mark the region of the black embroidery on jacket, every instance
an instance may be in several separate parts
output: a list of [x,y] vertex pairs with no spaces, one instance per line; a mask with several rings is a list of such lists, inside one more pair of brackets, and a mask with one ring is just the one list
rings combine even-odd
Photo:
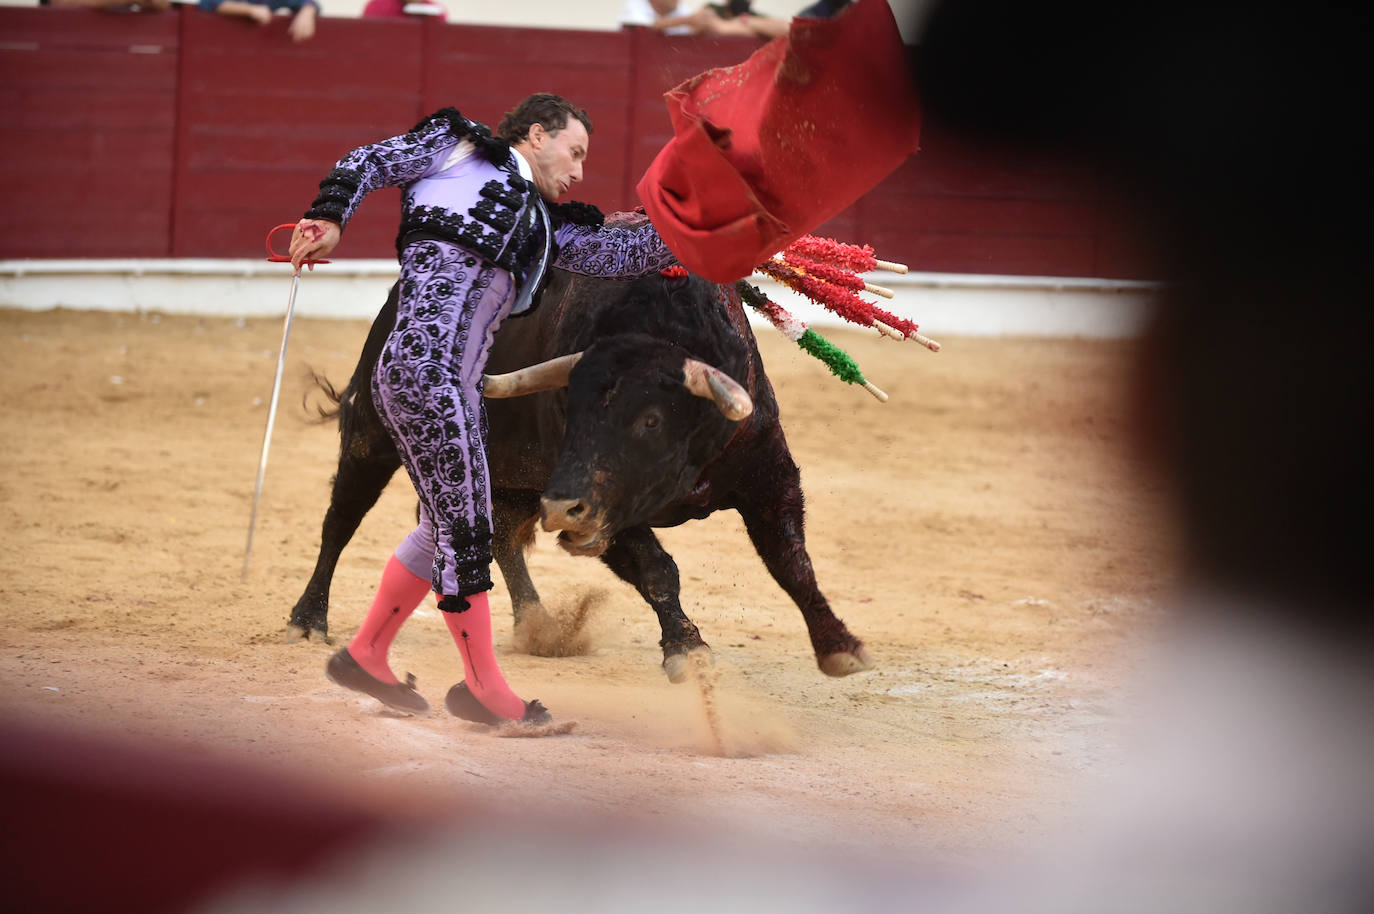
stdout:
[[[363,195],[386,184],[402,184],[423,174],[433,162],[435,149],[451,144],[451,139],[470,140],[481,157],[498,166],[506,165],[511,155],[509,143],[492,135],[485,125],[465,119],[456,108],[446,107],[422,120],[403,136],[357,148],[344,157],[320,184],[320,193],[305,214],[305,218],[322,218],[344,224]],[[387,172],[387,180],[380,180],[379,172]]]
[[496,229],[503,234],[509,234],[514,226],[524,202],[523,195],[512,192],[500,182],[494,180],[486,183],[479,192],[481,199],[468,211],[472,217]]
[[488,181],[479,191],[479,195],[494,202],[513,209],[520,209],[524,204],[528,188],[527,183],[517,175],[510,175],[505,185],[496,180]]
[[451,133],[461,139],[465,138],[472,141],[478,153],[486,160],[497,165],[503,165],[510,156],[510,143],[493,135],[490,129],[484,124],[467,119],[455,108],[450,106],[444,108],[421,121],[411,132],[416,132],[426,125],[441,120],[447,123]]
[[[531,219],[517,220],[519,214],[511,210],[491,211],[484,207],[491,201],[482,200],[470,210],[468,217],[437,207],[417,206],[408,208],[403,216],[397,241],[398,256],[404,247],[407,236],[416,232],[448,240],[480,255],[486,260],[510,272],[518,284],[524,281],[527,269],[542,250],[543,238]],[[495,225],[497,221],[511,223],[510,231]],[[491,232],[488,225],[500,230]]]
[[555,229],[565,224],[585,225],[599,227],[604,226],[605,218],[602,212],[593,205],[577,201],[573,201],[565,204],[556,203],[548,205],[549,213]]

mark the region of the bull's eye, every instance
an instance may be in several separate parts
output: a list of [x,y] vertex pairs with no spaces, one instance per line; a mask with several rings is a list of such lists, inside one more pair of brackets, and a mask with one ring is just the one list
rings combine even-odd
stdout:
[[635,426],[635,433],[640,435],[647,434],[651,434],[657,432],[661,425],[662,419],[660,413],[656,410],[649,410],[639,416],[636,421]]

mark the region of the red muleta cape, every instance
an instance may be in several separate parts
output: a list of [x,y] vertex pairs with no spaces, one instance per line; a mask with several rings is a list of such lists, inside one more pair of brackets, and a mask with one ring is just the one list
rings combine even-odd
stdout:
[[857,0],[831,20],[794,18],[788,35],[768,43],[740,65],[706,71],[665,94],[675,136],[655,159],[637,186],[642,204],[668,246],[688,269],[715,282],[729,282],[749,275],[755,265],[839,213],[882,180],[918,148],[920,111],[907,53],[890,8],[884,0]]

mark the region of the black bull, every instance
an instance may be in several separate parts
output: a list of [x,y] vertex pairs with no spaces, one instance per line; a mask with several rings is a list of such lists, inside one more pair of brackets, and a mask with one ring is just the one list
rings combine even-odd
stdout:
[[[523,556],[541,513],[546,529],[560,529],[560,545],[573,554],[595,555],[641,594],[660,618],[665,669],[675,682],[686,676],[686,652],[706,645],[681,608],[678,568],[650,528],[672,526],[728,508],[738,510],[759,557],[803,615],[821,671],[836,677],[870,668],[867,651],[832,611],[816,583],[806,546],[799,474],[779,423],[777,404],[736,291],[695,277],[671,278],[655,274],[635,280],[596,279],[556,271],[535,314],[507,322],[497,335],[486,370],[490,374],[518,369],[563,354],[585,351],[563,389],[507,399],[487,399],[494,555],[511,596],[516,626],[540,604]],[[401,463],[376,413],[371,396],[373,366],[396,317],[396,286],[373,324],[353,376],[339,397],[340,455],[315,570],[289,621],[292,634],[326,636],[330,580],[342,550]],[[740,422],[729,421],[715,403],[684,388],[684,361],[688,356],[717,367],[744,387],[753,401],[753,413]]]

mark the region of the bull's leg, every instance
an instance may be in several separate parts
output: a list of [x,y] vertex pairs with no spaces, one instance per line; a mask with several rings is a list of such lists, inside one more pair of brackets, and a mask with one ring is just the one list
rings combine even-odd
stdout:
[[741,488],[738,507],[751,540],[771,575],[796,604],[803,615],[820,669],[828,675],[838,677],[870,669],[873,663],[862,642],[850,633],[842,621],[836,617],[818,587],[805,542],[803,497],[800,486],[800,474],[778,431],[778,441],[770,459],[758,462],[752,475]]
[[287,629],[288,639],[315,636],[328,641],[327,615],[331,580],[341,553],[400,465],[395,447],[377,415],[371,396],[371,375],[382,346],[395,322],[397,287],[393,286],[390,295],[374,321],[353,374],[339,401],[340,453],[338,467],[332,483],[331,501],[323,522],[320,549],[315,568],[304,592],[291,611]]
[[533,539],[535,522],[539,512],[539,493],[527,490],[496,488],[493,492],[493,554],[511,597],[515,627],[519,627],[527,614],[543,612],[539,596],[529,575],[524,552],[525,548]]
[[330,504],[323,521],[320,550],[315,568],[304,592],[293,608],[288,622],[288,638],[315,637],[328,641],[327,615],[331,580],[341,553],[356,531],[363,517],[373,507],[400,464],[400,460],[389,438],[379,425],[380,439],[363,431],[350,432],[346,422],[342,435],[340,462],[333,481]]
[[679,572],[674,560],[662,547],[656,536],[648,526],[638,526],[625,529],[616,535],[601,559],[622,579],[633,585],[654,610],[660,622],[664,669],[673,683],[684,682],[688,675],[687,654],[694,649],[707,648],[696,626],[685,615],[679,602],[680,586]]

